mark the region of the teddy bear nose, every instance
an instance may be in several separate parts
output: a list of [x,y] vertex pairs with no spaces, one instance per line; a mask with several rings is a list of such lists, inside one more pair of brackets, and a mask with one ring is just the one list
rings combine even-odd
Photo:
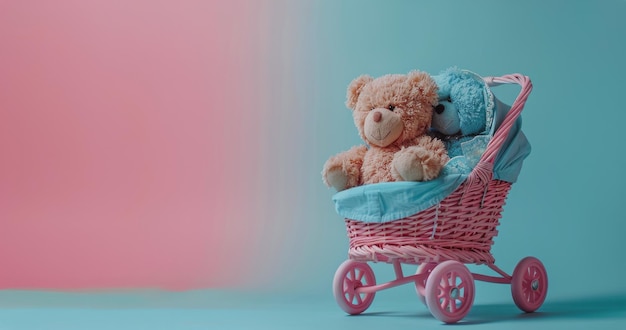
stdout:
[[439,104],[434,108],[436,113],[439,114],[443,113],[445,109],[445,106],[443,104]]
[[382,114],[378,111],[377,111],[373,114],[373,118],[374,122],[380,122],[382,118]]

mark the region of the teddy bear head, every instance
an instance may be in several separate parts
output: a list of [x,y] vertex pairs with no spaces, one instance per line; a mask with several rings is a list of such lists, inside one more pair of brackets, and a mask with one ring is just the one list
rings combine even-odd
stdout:
[[414,71],[405,75],[401,74],[392,74],[374,78],[367,75],[360,76],[352,81],[348,88],[346,106],[352,110],[355,124],[362,139],[371,146],[383,148],[393,145],[400,147],[406,142],[426,133],[430,127],[433,116],[433,107],[438,104],[437,86],[431,76],[424,72]]
[[452,67],[433,77],[438,87],[439,104],[435,107],[432,122],[432,128],[436,131],[447,136],[465,136],[478,134],[484,131],[486,127],[486,104],[484,92],[485,88],[485,83],[471,72]]

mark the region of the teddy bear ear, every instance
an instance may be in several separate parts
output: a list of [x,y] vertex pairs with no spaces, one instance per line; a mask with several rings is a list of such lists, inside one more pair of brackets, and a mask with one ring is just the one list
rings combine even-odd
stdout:
[[358,98],[362,90],[365,85],[373,80],[372,76],[366,75],[361,75],[353,80],[350,84],[347,91],[347,95],[346,106],[351,109],[354,109],[358,100]]
[[430,103],[434,106],[438,103],[438,88],[435,82],[431,76],[427,73],[419,71],[413,71],[407,74],[407,83],[409,83],[413,89],[415,93],[419,95],[424,98],[424,100]]

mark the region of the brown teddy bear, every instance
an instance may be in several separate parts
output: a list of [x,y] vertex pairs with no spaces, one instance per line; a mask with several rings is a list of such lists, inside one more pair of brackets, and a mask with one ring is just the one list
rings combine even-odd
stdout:
[[367,144],[369,148],[364,145],[356,146],[327,160],[322,171],[323,180],[329,187],[333,187],[339,191],[360,185],[392,181],[425,181],[435,179],[449,158],[443,142],[426,134],[431,124],[433,108],[438,102],[437,86],[428,73],[414,71],[405,75],[399,74],[386,75],[375,79],[367,75],[363,75],[352,81],[348,88],[346,106],[352,110],[355,124],[361,137]]

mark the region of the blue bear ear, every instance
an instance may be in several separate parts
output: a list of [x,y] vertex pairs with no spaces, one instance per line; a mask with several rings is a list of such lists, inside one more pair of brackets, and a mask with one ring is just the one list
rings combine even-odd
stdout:
[[433,78],[438,87],[438,95],[440,99],[450,96],[451,91],[453,86],[460,80],[463,74],[462,70],[455,66],[442,70],[439,75],[433,76]]
[[485,83],[478,80],[470,73],[466,72],[465,76],[454,85],[453,90],[453,99],[456,99],[457,107],[461,121],[461,129],[463,134],[477,134],[483,132],[486,128],[486,107],[484,95]]

